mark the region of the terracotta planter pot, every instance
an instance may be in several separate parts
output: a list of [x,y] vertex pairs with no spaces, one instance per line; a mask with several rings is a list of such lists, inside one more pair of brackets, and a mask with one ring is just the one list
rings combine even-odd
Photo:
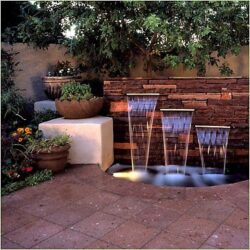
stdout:
[[65,167],[67,163],[67,159],[69,151],[70,145],[68,144],[64,146],[60,146],[52,148],[50,152],[46,151],[42,151],[35,153],[32,155],[32,159],[35,160],[36,164],[39,169],[47,169],[52,170],[53,173],[56,173],[62,171]]
[[71,76],[61,76],[53,77],[47,76],[42,78],[44,87],[44,90],[49,99],[54,100],[57,98],[60,98],[61,94],[61,86],[62,86],[67,83],[74,80],[74,81],[79,82],[81,81],[81,77]]
[[66,101],[61,101],[57,99],[55,101],[56,108],[59,114],[63,116],[66,119],[76,119],[89,118],[95,116],[99,113],[103,106],[103,97],[96,97],[98,98],[93,98],[87,101],[88,100],[76,101],[77,100],[70,101],[64,100]]

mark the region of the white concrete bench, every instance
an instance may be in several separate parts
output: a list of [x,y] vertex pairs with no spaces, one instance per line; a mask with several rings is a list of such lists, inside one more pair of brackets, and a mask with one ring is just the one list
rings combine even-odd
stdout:
[[96,116],[96,117],[84,119],[69,119],[59,118],[55,119],[45,122],[39,124],[39,129],[42,130],[45,137],[50,137],[65,133],[71,136],[71,146],[69,154],[69,163],[74,164],[99,164],[102,170],[105,171],[112,165],[114,159],[113,148],[113,119],[108,117]]

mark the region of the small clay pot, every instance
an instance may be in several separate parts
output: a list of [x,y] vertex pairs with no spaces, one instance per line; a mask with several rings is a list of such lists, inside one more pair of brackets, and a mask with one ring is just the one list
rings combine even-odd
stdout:
[[52,170],[53,173],[56,173],[62,171],[65,167],[67,163],[67,160],[69,152],[70,145],[68,143],[67,145],[54,147],[49,151],[42,150],[33,154],[32,155],[32,159],[36,162],[36,166],[40,169],[47,169]]
[[85,100],[77,101],[76,100],[70,101],[66,101],[68,100],[61,101],[57,99],[55,101],[56,108],[59,114],[63,116],[66,119],[80,119],[93,117],[97,115],[99,113],[103,106],[103,97],[96,97],[89,100]]
[[61,87],[65,84],[71,81],[81,82],[81,77],[73,76],[58,76],[54,77],[50,76],[47,76],[42,78],[44,87],[44,90],[49,99],[54,100],[57,98],[60,98],[61,94]]

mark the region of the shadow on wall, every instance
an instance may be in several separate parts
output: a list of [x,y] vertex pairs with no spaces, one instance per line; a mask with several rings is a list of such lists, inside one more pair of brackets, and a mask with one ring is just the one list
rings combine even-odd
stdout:
[[33,76],[35,77],[31,77],[30,80],[32,84],[32,91],[34,94],[34,95],[33,99],[36,100],[43,100],[48,99],[48,98],[45,93],[44,90],[43,84],[42,82],[42,78],[39,76]]

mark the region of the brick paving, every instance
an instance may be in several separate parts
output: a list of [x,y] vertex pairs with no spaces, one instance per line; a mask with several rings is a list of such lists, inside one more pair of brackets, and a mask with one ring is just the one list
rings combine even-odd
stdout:
[[63,173],[56,175],[54,179],[34,187],[28,187],[6,196],[2,197],[1,244],[1,249],[29,249],[64,249],[117,249],[121,248],[166,249],[172,248],[213,249],[221,248],[226,249],[234,248],[239,249],[249,249],[248,203],[249,182],[245,181],[232,184],[202,188],[160,187],[139,183],[134,183],[115,178],[103,172],[95,165],[75,165],[67,169]]

